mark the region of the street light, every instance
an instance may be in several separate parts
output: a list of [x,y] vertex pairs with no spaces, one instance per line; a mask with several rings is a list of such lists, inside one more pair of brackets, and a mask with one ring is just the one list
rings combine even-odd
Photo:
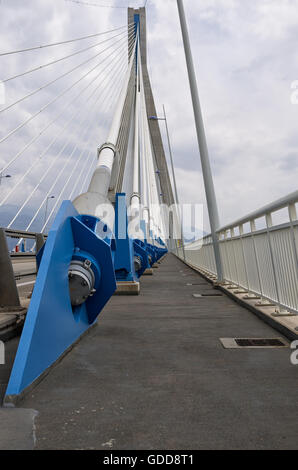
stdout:
[[44,226],[45,226],[47,218],[48,204],[49,199],[54,199],[55,197],[53,194],[52,196],[48,196],[46,200],[45,214],[44,221]]
[[149,120],[161,121],[165,121],[167,137],[169,150],[171,164],[172,174],[174,184],[175,196],[177,204],[179,204],[177,188],[176,183],[175,171],[174,168],[172,151],[169,134],[167,119],[165,110],[165,106],[163,104],[163,109],[164,117],[151,116],[150,115]]
[[[165,108],[163,104],[163,109],[164,117],[151,116],[150,115],[149,120],[160,121],[164,121],[166,126],[166,129],[168,144],[171,165],[172,175],[174,185],[175,197],[177,205],[179,206],[178,192],[177,189],[175,171],[174,167],[172,149],[169,134],[167,119]],[[180,211],[181,227],[181,229],[182,233],[181,233],[183,240],[182,244],[183,250],[184,259],[185,259],[184,242],[183,230],[182,217],[182,212]]]
[[1,186],[2,178],[11,178],[12,176],[8,174],[6,175],[4,175],[0,174],[0,184]]

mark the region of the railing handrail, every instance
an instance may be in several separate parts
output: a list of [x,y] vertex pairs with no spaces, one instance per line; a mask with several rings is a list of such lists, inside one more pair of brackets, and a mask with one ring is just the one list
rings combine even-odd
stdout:
[[[247,299],[249,293],[261,300],[255,305],[260,306],[265,305],[274,307],[275,314],[280,316],[298,313],[298,221],[296,204],[298,200],[298,190],[253,212],[231,223],[220,228],[217,232],[222,262],[224,282],[234,285],[243,289]],[[202,248],[197,247],[198,241],[194,242],[186,247],[186,260],[206,273],[213,275],[218,279],[214,257],[214,247],[212,237],[208,235],[203,238]],[[287,207],[287,222],[272,221],[272,214]],[[264,217],[264,228],[257,228],[255,220]],[[251,224],[247,232],[243,226],[247,223]],[[177,252],[178,257],[182,255]]]
[[[246,223],[253,221],[257,219],[273,213],[286,207],[288,207],[298,202],[298,190],[291,193],[256,210],[241,218],[218,229],[217,232],[219,234],[243,225]],[[210,233],[199,239],[194,241],[188,244],[189,247],[200,240],[205,240],[211,236]]]
[[237,220],[218,229],[216,233],[221,233],[227,230],[235,228],[245,224],[246,223],[259,218],[267,215],[282,209],[298,202],[298,191],[295,191],[271,203],[266,205],[259,209]]
[[[10,229],[3,227],[2,228],[6,234],[8,236],[12,238],[22,238],[33,239],[37,237],[35,236],[41,233],[39,232],[31,232],[13,229]],[[42,234],[44,238],[48,238],[46,234]]]
[[10,252],[10,257],[13,258],[34,258],[36,257],[36,253],[34,252]]

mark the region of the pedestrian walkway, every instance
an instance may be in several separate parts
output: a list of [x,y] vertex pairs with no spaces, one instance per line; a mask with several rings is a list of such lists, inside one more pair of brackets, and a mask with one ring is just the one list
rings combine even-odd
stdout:
[[298,367],[290,364],[290,349],[224,349],[218,338],[225,337],[281,337],[271,327],[224,295],[193,298],[194,293],[220,293],[195,272],[172,255],[168,255],[153,275],[142,278],[140,296],[114,296],[99,317],[98,325],[79,343],[21,403],[19,407],[37,410],[36,427],[36,449],[98,449],[102,450],[125,449],[275,449],[298,448],[298,386]]

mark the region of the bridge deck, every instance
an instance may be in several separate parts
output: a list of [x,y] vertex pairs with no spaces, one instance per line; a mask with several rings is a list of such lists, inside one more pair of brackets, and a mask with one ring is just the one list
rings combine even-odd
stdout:
[[[219,342],[219,337],[271,337],[280,336],[269,326],[225,296],[195,299],[191,294],[214,290],[208,283],[172,255],[168,256],[153,276],[143,277],[141,295],[137,297],[114,296],[102,314],[98,324],[22,403],[22,408],[33,408],[39,412],[36,422],[37,449],[230,449],[297,448],[298,421],[297,378],[298,369],[290,365],[290,349],[225,350]],[[192,282],[201,284],[196,286],[186,286]]]

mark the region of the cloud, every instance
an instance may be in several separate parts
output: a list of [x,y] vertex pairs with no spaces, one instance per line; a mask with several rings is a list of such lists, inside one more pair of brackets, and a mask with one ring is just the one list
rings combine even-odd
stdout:
[[[296,54],[296,41],[298,18],[298,3],[293,0],[209,0],[201,2],[184,0],[204,121],[221,221],[225,224],[269,202],[297,189],[297,130],[298,106],[291,104],[291,83],[298,78]],[[162,104],[166,105],[181,202],[203,203],[205,219],[204,230],[209,230],[204,190],[189,87],[176,3],[172,0],[148,0],[148,65],[158,112],[162,113]],[[3,0],[0,5],[1,49],[6,50],[58,41],[106,30],[125,24],[127,20],[127,10],[82,6],[62,0]],[[1,79],[18,72],[54,59],[59,55],[77,50],[83,46],[75,43],[61,49],[53,48],[21,55],[1,57]],[[17,111],[0,114],[2,136],[65,88],[71,81],[66,79],[45,90],[43,96],[39,95],[17,107]],[[84,59],[78,56],[65,65],[46,69],[7,85],[8,102],[19,97]],[[15,176],[2,184],[0,198],[6,193],[61,129],[65,121],[61,118],[45,136],[8,170]],[[0,164],[8,160],[62,108],[54,106],[0,147]],[[9,202],[14,204],[31,191],[64,142],[59,140],[41,166],[37,166],[22,187],[22,193]],[[81,115],[74,119],[67,135],[78,140],[78,148],[83,146]],[[88,148],[96,152],[96,147],[105,137],[104,128],[90,130]],[[54,173],[36,195],[35,204],[45,195],[55,177]],[[121,0],[100,2],[111,5],[127,5]],[[85,105],[83,97],[79,103],[83,112]],[[61,165],[71,150],[63,153]],[[136,0],[131,6],[139,6],[144,3]],[[69,113],[77,111],[75,106],[70,106]],[[111,110],[104,115],[109,119]],[[74,154],[79,157],[80,149]]]
[[[6,171],[12,175],[12,179],[1,182],[0,201],[7,196],[15,185],[20,182],[15,191],[5,202],[10,203],[12,207],[20,207],[32,192],[32,196],[25,205],[31,208],[33,217],[34,212],[45,199],[48,191],[53,192],[57,199],[62,190],[62,199],[70,197],[75,186],[76,191],[73,196],[85,189],[90,177],[89,165],[94,168],[95,160],[88,155],[95,156],[97,147],[104,141],[120,87],[126,63],[125,29],[123,35],[116,38],[119,42],[115,47],[104,52],[111,42],[74,56],[66,60],[5,83],[6,105],[13,103],[55,79],[60,75],[66,75],[10,109],[0,113],[1,125],[1,139],[26,120],[30,121],[0,144],[0,164],[2,168],[11,160],[18,156]],[[9,2],[4,0],[0,3],[1,51],[16,50],[70,39],[112,29],[126,25],[126,14],[119,15],[111,22],[109,13],[94,15],[91,10],[60,0],[50,2],[45,0],[22,2],[17,0]],[[117,34],[119,31],[105,36],[29,52],[1,57],[1,80],[5,79],[73,53]],[[13,225],[22,228],[23,219],[19,217]],[[84,78],[87,71],[96,66],[95,70]],[[23,180],[23,176],[32,165],[30,173]],[[70,69],[78,67],[73,73],[66,74]],[[103,51],[101,55],[92,59],[94,54]],[[80,63],[89,59],[87,63],[79,67]],[[75,83],[81,76],[82,80],[76,85]],[[118,59],[112,63],[113,56]],[[85,165],[83,173],[81,163]],[[66,183],[71,174],[71,180]],[[32,141],[32,145],[25,146]]]
[[[298,107],[291,104],[291,83],[298,75],[295,45],[296,30],[298,21],[298,4],[293,1],[280,2],[274,1],[218,1],[192,2],[185,0],[184,4],[188,22],[201,103],[221,221],[223,225],[298,188],[296,172],[298,155],[295,151],[298,143],[297,132]],[[201,201],[206,204],[203,191],[197,186],[202,180],[185,64],[181,42],[178,18],[173,2],[165,1],[160,9],[158,3],[149,39],[156,46],[150,50],[159,49],[151,58],[151,67],[155,75],[154,86],[157,103],[164,102],[169,109],[168,115],[172,138],[175,163],[178,168],[177,177],[182,199],[186,197],[193,202]],[[284,156],[291,152],[291,158],[285,163]],[[157,69],[160,80],[155,79]]]

